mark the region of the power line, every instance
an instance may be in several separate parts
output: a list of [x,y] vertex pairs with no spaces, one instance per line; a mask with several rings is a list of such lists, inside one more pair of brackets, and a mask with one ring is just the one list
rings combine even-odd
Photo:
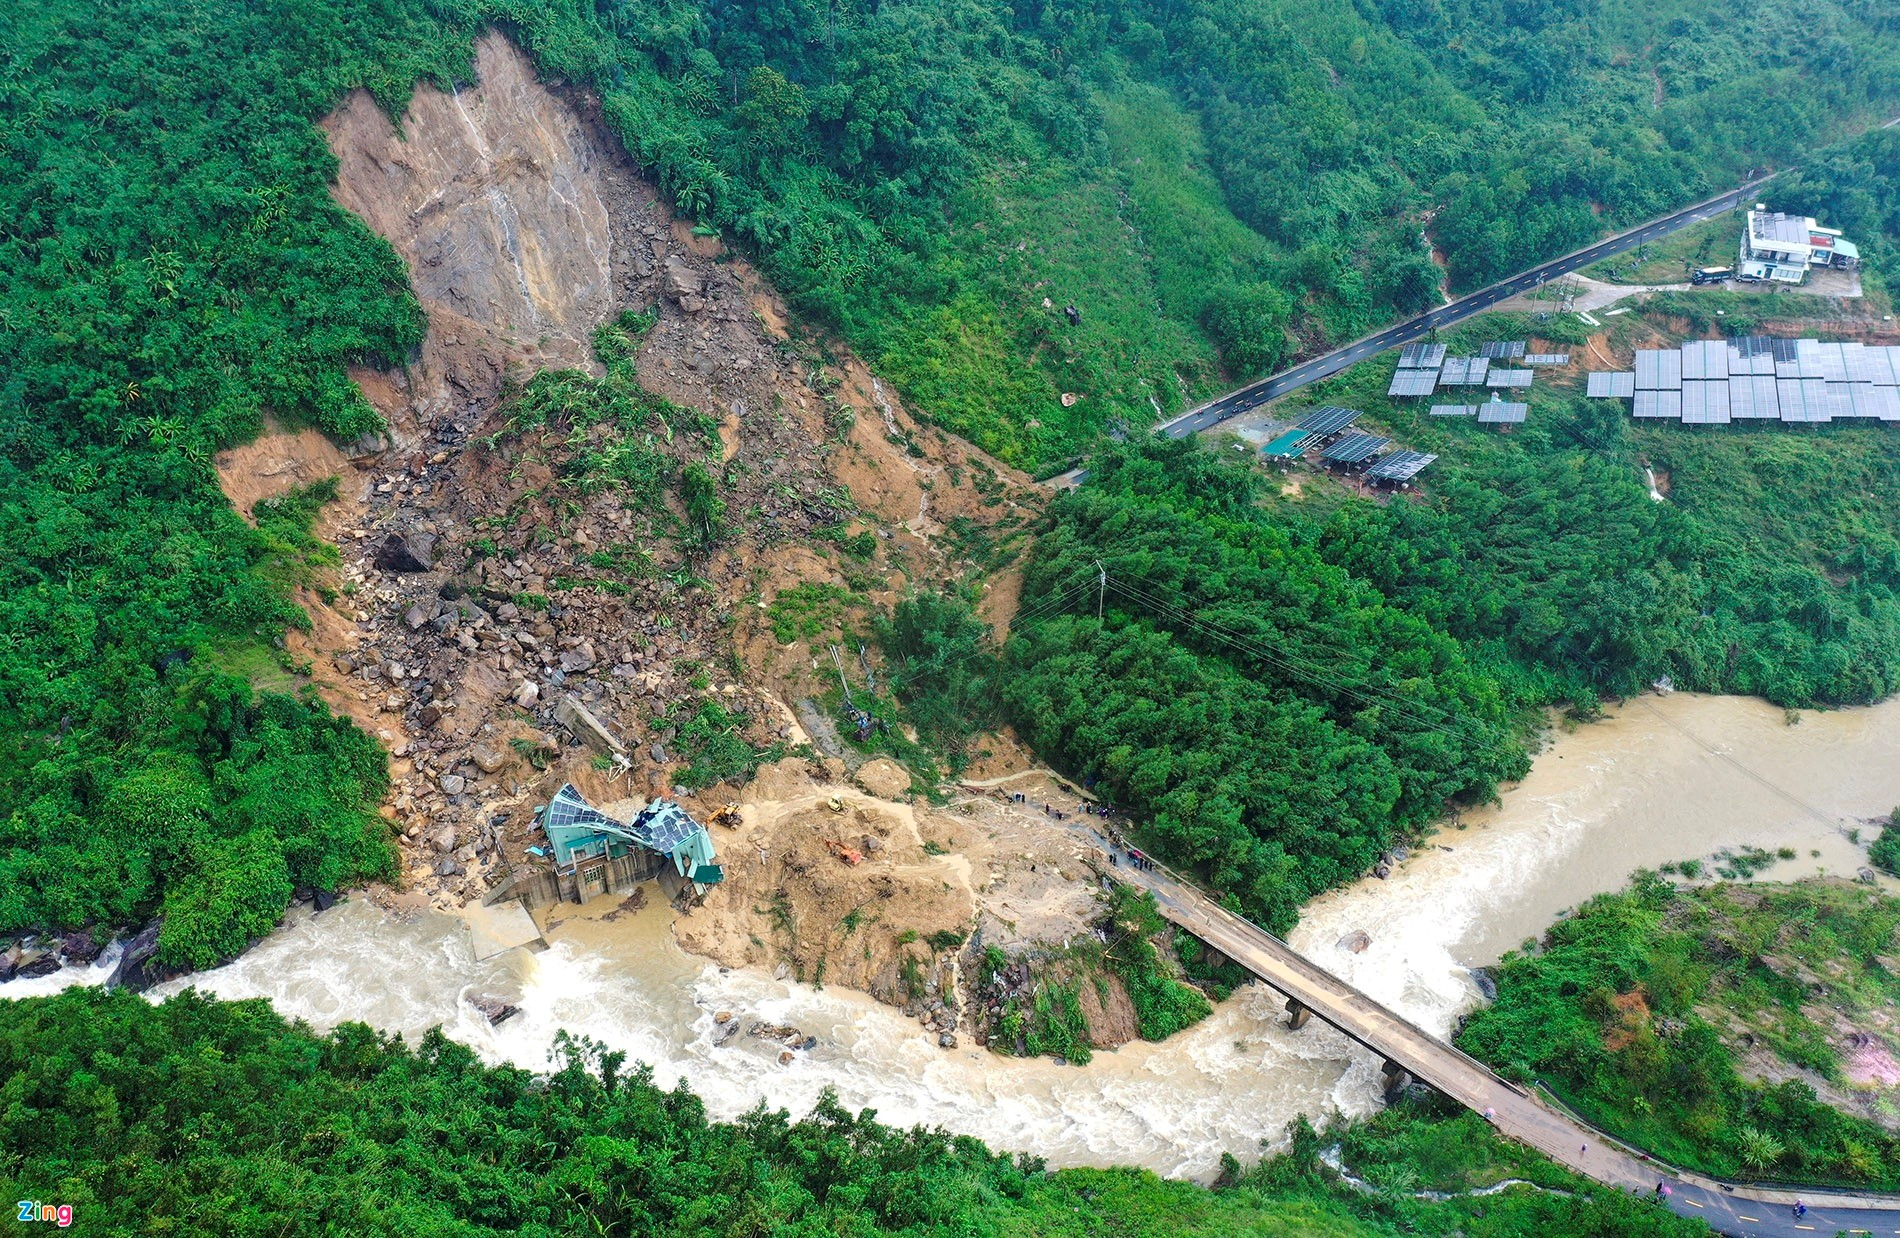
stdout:
[[[1049,616],[1093,588],[1100,594],[1111,589],[1122,597],[1207,637],[1251,654],[1288,677],[1324,687],[1369,707],[1384,708],[1415,727],[1462,740],[1473,738],[1470,732],[1476,730],[1480,739],[1495,741],[1490,727],[1474,718],[1463,718],[1423,702],[1409,700],[1386,689],[1349,683],[1313,662],[1249,636],[1236,633],[1149,592],[1169,587],[1135,577],[1146,589],[1131,583],[1128,577],[1109,575],[1099,560],[1093,563],[1095,571],[1078,578],[1066,589],[1018,613],[1015,621],[1031,621]],[[1169,589],[1177,597],[1188,600],[1176,591]]]
[[[1444,710],[1368,685],[1356,686],[1326,672],[1316,664],[1265,644],[1260,639],[1239,634],[1124,583],[1122,578],[1111,578],[1109,583],[1119,594],[1252,655],[1290,676],[1330,688],[1369,706],[1385,707],[1416,726],[1453,737],[1465,738],[1460,723],[1488,732],[1486,725],[1469,718],[1462,719]],[[1437,715],[1443,722],[1433,721],[1422,710]]]
[[1679,732],[1710,754],[1727,763],[1764,788],[1790,802],[1827,825],[1838,827],[1842,821],[1839,816],[1829,816],[1825,812],[1751,769],[1729,754],[1722,751],[1658,709],[1647,700],[1637,698],[1636,702],[1666,724]]

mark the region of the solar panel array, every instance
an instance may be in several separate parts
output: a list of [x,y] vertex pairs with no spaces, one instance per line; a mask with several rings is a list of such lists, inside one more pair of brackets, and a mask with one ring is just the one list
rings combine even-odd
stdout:
[[1588,375],[1587,396],[1594,398],[1628,398],[1634,395],[1636,375],[1632,372],[1593,372]]
[[1439,373],[1438,369],[1408,369],[1402,368],[1396,371],[1388,390],[1388,397],[1418,397],[1432,394],[1438,382]]
[[1480,356],[1490,359],[1514,359],[1523,358],[1526,354],[1526,343],[1522,341],[1493,341],[1484,343],[1480,349]]
[[1321,436],[1338,433],[1354,423],[1362,415],[1359,411],[1333,406],[1323,406],[1306,414],[1296,423],[1299,429]]
[[1448,349],[1446,345],[1417,343],[1403,346],[1399,363],[1400,368],[1412,368],[1437,369],[1444,363]]
[[1534,375],[1533,371],[1526,369],[1491,369],[1486,379],[1486,386],[1492,388],[1526,388],[1532,385]]
[[1854,419],[1900,421],[1900,348],[1750,335],[1731,340],[1689,340],[1676,349],[1637,351],[1631,388],[1624,389],[1622,373],[1592,373],[1587,394],[1600,398],[1631,397],[1636,418],[1677,419],[1686,424],[1725,424],[1744,420],[1812,423]]
[[1437,455],[1408,450],[1400,450],[1387,455],[1365,472],[1366,479],[1399,484],[1408,482],[1427,466],[1437,459]]
[[628,824],[611,817],[590,805],[571,784],[563,784],[544,811],[542,822],[545,829],[573,826],[620,834],[628,831]]
[[1560,366],[1569,364],[1569,353],[1541,353],[1539,354],[1526,354],[1523,359],[1525,364],[1533,366],[1546,365]]
[[1431,406],[1429,413],[1433,416],[1472,416],[1476,411],[1476,406],[1468,404],[1439,404]]
[[1441,386],[1476,385],[1482,384],[1491,363],[1488,358],[1476,357],[1453,357],[1446,359],[1442,368],[1439,381]]
[[1347,465],[1360,464],[1374,456],[1392,441],[1388,438],[1364,432],[1357,432],[1344,436],[1322,453],[1322,459],[1328,462]]
[[574,827],[622,838],[658,852],[672,852],[703,828],[680,805],[670,800],[658,800],[641,808],[632,821],[621,821],[590,805],[571,784],[563,784],[542,814],[542,826],[550,832],[563,827]]
[[1528,403],[1493,401],[1479,406],[1476,420],[1481,424],[1515,424],[1522,423],[1527,419]]

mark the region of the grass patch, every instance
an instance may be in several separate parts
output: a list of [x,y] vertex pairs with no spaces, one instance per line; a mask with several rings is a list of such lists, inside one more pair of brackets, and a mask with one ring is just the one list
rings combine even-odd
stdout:
[[1630,891],[1600,896],[1552,928],[1538,953],[1508,956],[1498,970],[1499,998],[1470,1019],[1457,1042],[1518,1080],[1541,1078],[1591,1121],[1670,1161],[1718,1175],[1895,1189],[1900,1183],[1900,1139],[1869,1120],[1828,1107],[1801,1076],[1774,1085],[1757,1080],[1799,1072],[1831,1086],[1847,1084],[1837,1023],[1865,1032],[1884,1053],[1898,1048],[1883,1030],[1900,990],[1892,965],[1900,902],[1862,884],[1817,880],[1789,885],[1678,887],[1642,874]]

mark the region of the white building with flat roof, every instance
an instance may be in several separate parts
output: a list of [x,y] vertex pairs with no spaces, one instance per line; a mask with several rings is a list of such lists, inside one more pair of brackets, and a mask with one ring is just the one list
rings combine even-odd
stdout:
[[1840,230],[1822,227],[1813,218],[1768,211],[1760,204],[1748,212],[1740,246],[1737,277],[1746,280],[1801,283],[1811,267],[1857,268],[1859,264],[1858,247],[1844,238]]

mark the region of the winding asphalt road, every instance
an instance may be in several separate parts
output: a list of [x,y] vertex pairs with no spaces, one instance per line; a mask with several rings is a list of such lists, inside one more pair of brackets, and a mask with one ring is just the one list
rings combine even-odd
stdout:
[[1294,367],[1251,384],[1194,409],[1157,428],[1171,437],[1180,438],[1209,429],[1263,404],[1335,373],[1389,348],[1416,341],[1431,332],[1463,320],[1538,285],[1659,238],[1733,208],[1772,177],[1761,177],[1730,191],[1560,257]]
[[[1743,1238],[1802,1238],[1806,1235],[1865,1234],[1900,1235],[1900,1197],[1730,1184],[1665,1166],[1608,1136],[1533,1092],[1502,1078],[1483,1063],[1403,1018],[1292,949],[1287,943],[1219,906],[1199,889],[1158,866],[1141,870],[1123,864],[1107,868],[1116,878],[1153,892],[1160,913],[1344,1034],[1488,1119],[1500,1132],[1530,1146],[1577,1173],[1613,1188],[1652,1198],[1659,1182],[1667,1182],[1671,1192],[1665,1202],[1677,1213],[1702,1220],[1721,1233]],[[1077,830],[1106,851],[1113,845],[1090,827]],[[1794,1217],[1796,1201],[1806,1202],[1806,1216]]]

